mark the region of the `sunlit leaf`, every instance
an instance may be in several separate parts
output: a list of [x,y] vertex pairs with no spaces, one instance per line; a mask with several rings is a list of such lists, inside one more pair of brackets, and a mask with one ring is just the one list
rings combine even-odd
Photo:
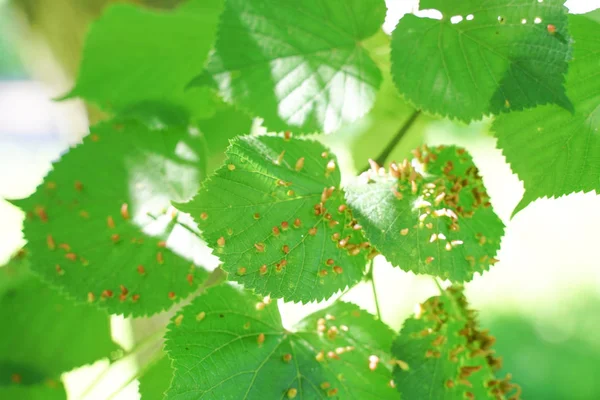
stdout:
[[357,119],[371,108],[381,80],[381,73],[360,43],[376,32],[383,24],[386,8],[383,0],[231,0],[226,3],[216,44],[216,50],[207,67],[207,74],[198,78],[195,83],[203,85],[213,79],[225,99],[249,110],[264,119],[267,127],[274,132],[289,129],[300,132],[332,131],[343,123]]
[[391,371],[390,358],[388,353],[394,334],[382,323],[352,304],[339,302],[304,319],[291,332],[283,328],[276,303],[262,300],[247,292],[224,285],[213,289],[198,298],[175,317],[167,334],[166,349],[174,361],[175,375],[166,399],[282,399],[286,398],[313,399],[333,398],[374,400],[397,399],[397,393],[390,387]]
[[574,59],[570,64],[566,84],[567,92],[575,107],[575,115],[556,106],[550,105],[523,112],[504,115],[495,120],[493,128],[498,139],[498,144],[513,170],[524,183],[526,193],[514,212],[521,210],[536,199],[546,197],[559,197],[570,193],[595,191],[600,194],[600,141],[599,137],[600,119],[600,80],[597,76],[600,65],[600,24],[583,16],[570,16],[570,24],[574,39]]
[[288,300],[305,302],[327,298],[337,291],[355,283],[362,278],[369,249],[360,230],[354,229],[355,221],[344,203],[344,195],[340,187],[340,176],[335,157],[320,143],[307,140],[287,139],[275,136],[246,136],[235,139],[227,152],[228,159],[190,203],[177,205],[196,219],[206,241],[223,263],[222,268],[229,273],[229,279],[237,281],[258,293]]

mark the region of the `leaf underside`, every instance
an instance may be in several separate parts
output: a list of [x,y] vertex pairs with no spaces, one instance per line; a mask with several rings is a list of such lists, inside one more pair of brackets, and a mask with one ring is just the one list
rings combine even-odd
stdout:
[[[570,37],[567,29],[568,21],[564,0],[546,0],[542,2],[535,0],[477,0],[453,2],[438,0],[429,0],[420,2],[420,9],[437,9],[444,15],[441,20],[422,18],[409,14],[401,19],[393,33],[392,42],[392,73],[399,91],[416,106],[430,112],[467,122],[480,119],[486,115],[524,109],[553,102],[569,110],[573,109],[563,86],[570,50]],[[450,17],[462,17],[461,21],[454,24]]]
[[387,352],[392,342],[393,334],[385,325],[354,305],[341,302],[307,317],[291,332],[283,329],[276,302],[263,302],[255,296],[224,284],[197,298],[176,317],[167,334],[166,350],[174,361],[175,375],[166,399],[278,399],[282,398],[315,399],[335,398],[348,399],[395,399],[398,394],[390,387],[391,369]]
[[417,157],[412,164],[406,160],[401,164],[392,163],[389,170],[369,171],[361,176],[358,182],[346,188],[346,198],[356,218],[362,227],[368,240],[394,265],[408,271],[437,276],[455,281],[470,281],[476,272],[481,273],[496,262],[495,255],[499,248],[504,226],[493,210],[480,175],[469,154],[464,149],[448,146],[433,148],[424,147],[414,152]]

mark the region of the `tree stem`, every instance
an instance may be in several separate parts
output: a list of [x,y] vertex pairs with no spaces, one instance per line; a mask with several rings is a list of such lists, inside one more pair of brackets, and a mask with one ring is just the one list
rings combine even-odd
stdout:
[[[405,122],[396,134],[377,157],[375,160],[376,163],[381,166],[385,163],[387,159],[393,150],[405,135],[410,129],[414,123],[421,114],[421,110],[415,110]],[[367,171],[371,166],[366,166],[368,167],[363,168],[362,172]]]

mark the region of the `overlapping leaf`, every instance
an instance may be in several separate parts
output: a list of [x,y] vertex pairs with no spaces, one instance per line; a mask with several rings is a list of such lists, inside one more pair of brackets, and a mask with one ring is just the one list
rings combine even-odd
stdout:
[[406,160],[400,164],[392,163],[388,172],[382,169],[368,172],[361,177],[361,181],[346,188],[346,198],[369,241],[393,264],[407,271],[438,276],[456,281],[469,281],[475,273],[485,271],[496,261],[494,257],[499,247],[505,226],[494,212],[478,171],[471,158],[464,149],[440,146],[432,149],[425,147],[414,152],[417,157],[413,165]]
[[480,119],[486,115],[527,108],[542,104],[555,103],[568,109],[572,109],[563,86],[569,55],[570,38],[567,26],[567,9],[563,6],[564,0],[489,0],[476,0],[451,2],[439,0],[423,0],[420,4],[420,9],[437,9],[444,15],[441,20],[406,15],[400,20],[393,34],[392,47],[392,73],[399,90],[406,98],[417,106],[431,112],[466,121]]
[[206,241],[223,263],[222,268],[229,273],[229,279],[235,280],[258,293],[288,300],[305,302],[327,298],[337,291],[355,283],[362,278],[369,248],[345,204],[335,157],[322,145],[313,141],[293,139],[288,140],[275,136],[245,136],[234,140],[227,152],[228,159],[191,202],[177,206],[197,219]]
[[212,101],[207,91],[184,92],[187,83],[203,70],[210,48],[214,45],[220,13],[223,7],[224,0],[189,0],[176,9],[167,11],[151,10],[127,4],[120,4],[109,7],[103,16],[93,25],[87,38],[76,86],[69,96],[79,96],[99,104],[105,108],[118,110],[142,101],[163,101],[167,99],[189,106],[195,112]]
[[155,222],[149,215],[159,216],[169,205],[171,200],[186,201],[197,191],[204,171],[201,141],[182,127],[153,129],[132,120],[115,123],[104,123],[93,128],[91,134],[85,138],[83,144],[72,149],[58,161],[34,194],[27,199],[16,202],[27,214],[23,229],[31,252],[31,268],[47,280],[80,301],[90,301],[115,313],[142,315],[156,312],[165,309],[194,290],[198,282],[194,277],[197,268],[165,247],[169,232],[175,221],[165,217],[170,223]]
[[549,105],[525,112],[513,113],[499,117],[495,120],[493,128],[498,139],[498,146],[503,152],[512,169],[524,183],[526,193],[514,212],[519,211],[536,199],[546,197],[559,197],[570,193],[595,191],[600,194],[600,80],[597,75],[600,67],[600,24],[583,16],[570,16],[570,24],[574,40],[574,58],[570,65],[566,84],[567,92],[575,107],[575,115],[556,106]]
[[226,99],[251,111],[264,119],[270,130],[279,131],[289,129],[300,132],[332,131],[341,124],[358,118],[371,108],[381,80],[381,73],[361,45],[361,41],[374,34],[383,24],[386,8],[383,0],[228,0],[226,4],[216,45],[216,51],[209,61],[206,75],[198,78],[198,85],[214,80]]
[[520,399],[520,388],[510,381],[510,374],[502,379],[494,375],[501,365],[501,360],[492,349],[495,339],[488,331],[480,329],[475,318],[475,311],[469,309],[461,287],[451,287],[440,296],[432,297],[420,306],[419,312],[406,321],[392,348],[392,353],[397,359],[394,375],[396,386],[405,400],[439,399],[458,400],[471,399],[516,400]]
[[314,399],[333,398],[370,400],[395,399],[398,395],[390,386],[391,370],[387,353],[394,335],[385,325],[354,305],[341,302],[307,317],[291,332],[283,329],[276,302],[262,301],[253,295],[224,284],[197,298],[175,318],[168,333],[166,346],[168,353],[174,360],[175,375],[166,399],[281,399],[285,398]]
[[0,320],[4,321],[0,330],[0,387],[10,384],[27,385],[41,385],[50,384],[48,391],[58,385],[57,381],[61,374],[83,365],[92,363],[100,359],[109,357],[118,347],[111,340],[109,317],[106,313],[86,304],[76,305],[29,273],[26,260],[15,259],[7,266],[0,268],[0,279],[3,283],[0,292]]

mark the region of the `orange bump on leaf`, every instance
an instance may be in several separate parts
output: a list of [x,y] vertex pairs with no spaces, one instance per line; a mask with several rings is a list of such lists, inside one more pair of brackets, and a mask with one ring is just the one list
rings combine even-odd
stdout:
[[47,244],[49,249],[51,250],[55,250],[56,246],[55,242],[52,236],[53,235],[49,235],[51,234],[47,235]]
[[121,215],[123,219],[127,220],[131,217],[130,216],[127,203],[123,203],[120,210]]

